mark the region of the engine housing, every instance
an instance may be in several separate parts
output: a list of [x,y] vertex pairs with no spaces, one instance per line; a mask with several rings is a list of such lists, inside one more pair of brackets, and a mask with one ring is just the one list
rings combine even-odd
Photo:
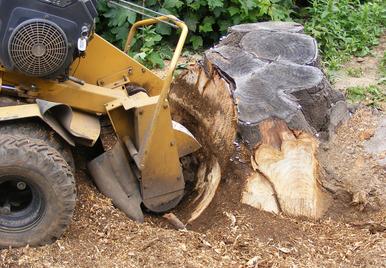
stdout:
[[0,63],[10,70],[16,70],[28,76],[47,78],[54,78],[67,79],[69,68],[73,61],[85,51],[83,47],[80,51],[78,43],[83,41],[86,45],[94,31],[95,19],[97,15],[96,6],[96,0],[0,0]]

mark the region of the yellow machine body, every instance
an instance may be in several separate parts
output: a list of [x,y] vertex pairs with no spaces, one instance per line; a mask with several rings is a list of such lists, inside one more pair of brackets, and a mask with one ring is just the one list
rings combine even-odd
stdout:
[[[107,114],[115,131],[120,148],[115,151],[124,151],[127,156],[127,169],[131,166],[137,171],[127,170],[128,173],[138,173],[141,200],[147,208],[158,213],[174,207],[182,198],[184,191],[184,181],[179,158],[196,151],[200,146],[191,134],[183,127],[172,121],[170,107],[167,99],[174,72],[188,32],[186,25],[172,15],[137,22],[131,29],[125,51],[121,51],[96,34],[89,44],[86,56],[74,62],[70,71],[70,75],[77,78],[78,82],[70,80],[63,82],[28,77],[16,72],[10,72],[0,67],[0,85],[12,86],[19,97],[29,100],[31,104],[4,107],[0,107],[0,121],[13,120],[31,117],[40,117],[72,145],[80,144],[93,147],[101,132],[98,117]],[[138,27],[154,24],[160,21],[169,21],[175,23],[181,30],[181,35],[171,63],[165,77],[160,77],[130,57],[127,53]],[[147,93],[140,92],[130,96],[126,88],[130,83],[146,89]],[[101,160],[105,165],[114,158],[110,154],[109,160]],[[105,194],[114,195],[107,190]],[[120,185],[124,190],[125,186]]]

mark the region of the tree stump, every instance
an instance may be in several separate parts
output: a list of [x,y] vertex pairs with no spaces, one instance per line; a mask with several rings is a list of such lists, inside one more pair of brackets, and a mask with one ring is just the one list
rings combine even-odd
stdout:
[[238,136],[246,150],[246,158],[250,158],[251,166],[255,172],[238,178],[245,183],[239,201],[261,209],[276,213],[282,212],[290,215],[317,218],[321,217],[326,207],[325,195],[319,182],[319,167],[317,158],[318,138],[327,139],[339,124],[348,117],[348,109],[343,95],[332,88],[320,67],[317,44],[315,39],[303,33],[303,27],[297,23],[274,22],[238,25],[230,28],[227,36],[221,40],[220,44],[206,52],[203,61],[180,75],[174,83],[170,97],[177,117],[191,119],[191,127],[209,153],[215,156],[220,164],[222,171],[226,169],[235,152]]

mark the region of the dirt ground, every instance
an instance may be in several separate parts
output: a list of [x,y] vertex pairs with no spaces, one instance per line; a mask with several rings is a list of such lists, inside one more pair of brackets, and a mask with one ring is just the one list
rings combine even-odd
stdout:
[[[82,169],[77,172],[79,198],[74,218],[71,225],[63,237],[52,245],[39,248],[8,249],[0,251],[0,267],[386,267],[386,169],[376,160],[381,156],[369,154],[365,149],[365,144],[372,138],[379,123],[386,116],[385,112],[361,106],[347,123],[340,127],[335,137],[328,142],[320,145],[320,157],[322,173],[322,183],[331,194],[331,206],[327,214],[323,219],[315,221],[265,213],[239,203],[239,184],[233,182],[237,179],[237,174],[229,174],[221,185],[215,198],[202,217],[192,225],[187,227],[189,231],[176,231],[162,218],[155,215],[148,215],[145,224],[139,225],[129,220],[97,191]],[[384,51],[386,44],[385,36],[380,46],[374,50],[374,55],[360,60],[354,59],[345,66],[359,66],[373,70],[364,72],[362,79],[368,79],[366,83],[375,84],[380,77],[377,69],[380,54]],[[353,80],[342,72],[338,78],[336,85],[341,90],[356,84]]]

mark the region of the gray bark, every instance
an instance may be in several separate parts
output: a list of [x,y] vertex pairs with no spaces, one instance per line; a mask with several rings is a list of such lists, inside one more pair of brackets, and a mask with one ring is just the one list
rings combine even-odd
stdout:
[[[270,22],[266,23],[247,24],[235,26],[230,29],[230,34],[219,45],[205,53],[204,67],[208,72],[214,68],[220,72],[231,84],[232,94],[237,110],[239,130],[246,143],[254,146],[259,142],[260,138],[257,126],[266,119],[277,118],[285,121],[291,129],[304,131],[326,137],[347,117],[347,111],[340,111],[341,117],[337,118],[334,109],[335,104],[344,101],[344,96],[340,93],[333,90],[324,74],[318,67],[318,52],[316,40],[309,36],[299,33],[304,30],[299,24],[291,23],[280,23]],[[333,113],[333,121],[330,125],[330,117]]]
[[225,45],[232,45],[234,46],[239,44],[242,37],[246,34],[250,32],[261,30],[282,31],[287,32],[300,33],[304,33],[304,27],[300,24],[292,22],[275,22],[267,21],[269,22],[254,23],[238,25],[230,27],[228,31],[228,35],[221,40],[220,44]]

